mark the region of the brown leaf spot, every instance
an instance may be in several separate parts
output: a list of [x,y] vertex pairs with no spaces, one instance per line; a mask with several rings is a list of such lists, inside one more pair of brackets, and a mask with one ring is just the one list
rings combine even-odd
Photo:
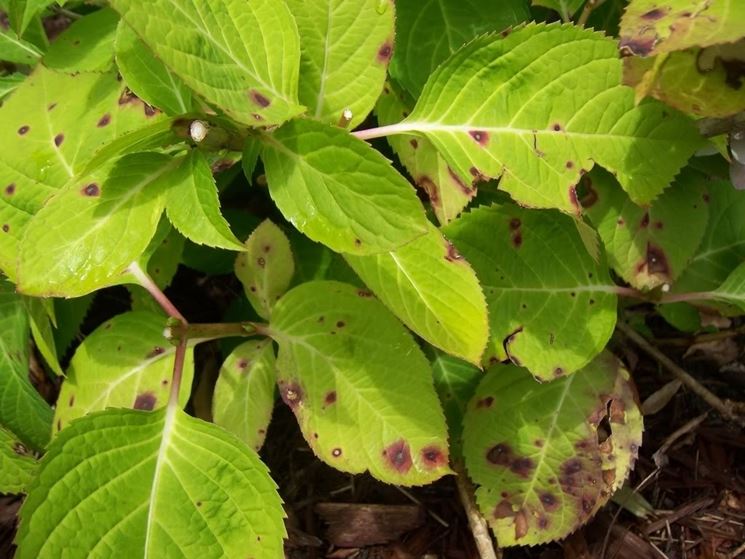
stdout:
[[15,442],[13,446],[13,452],[16,454],[21,455],[25,455],[29,454],[29,452],[27,448],[20,442]]
[[434,446],[427,446],[421,450],[421,458],[425,468],[432,469],[443,467],[447,464],[447,457],[443,451],[438,447],[433,445]]
[[447,168],[449,176],[454,184],[464,193],[469,196],[473,195],[473,189],[463,181],[458,174],[457,175],[449,165]]
[[643,57],[649,55],[656,43],[656,36],[654,37],[649,37],[636,39],[630,38],[625,38],[620,41],[619,46],[622,56],[627,56],[634,55]]
[[596,503],[596,499],[589,497],[583,497],[581,500],[581,505],[583,513],[587,516],[591,514]]
[[486,146],[489,140],[489,134],[485,131],[476,130],[472,130],[468,132],[471,137],[482,147]]
[[146,358],[150,359],[162,354],[166,351],[163,347],[159,346],[155,346],[146,356]]
[[266,260],[262,257],[258,257],[256,261],[257,265],[261,268],[265,268],[266,264]]
[[666,256],[662,249],[649,243],[647,246],[646,265],[648,273],[653,274],[659,274],[667,276],[670,276],[670,271]]
[[452,243],[447,242],[446,247],[446,253],[444,257],[447,261],[454,262],[461,260],[463,258]]
[[537,447],[540,448],[542,448],[543,447],[545,443],[544,440],[540,439],[536,439],[533,444]]
[[159,113],[159,110],[152,106],[147,104],[143,104],[143,107],[144,113],[147,117],[151,117]]
[[5,187],[4,191],[7,196],[12,196],[15,192],[16,187],[15,183],[11,183]]
[[70,396],[68,403],[69,407],[73,407],[74,406],[75,398],[74,394]]
[[622,400],[618,399],[613,399],[610,404],[610,422],[618,424],[625,424],[626,422],[625,406]]
[[17,131],[19,135],[24,135],[28,133],[30,129],[31,128],[27,125],[23,125]]
[[550,525],[550,521],[547,517],[542,515],[538,519],[537,524],[539,528],[543,530],[547,530]]
[[644,229],[648,227],[650,219],[649,214],[648,212],[645,212],[640,222],[639,228]]
[[387,41],[382,44],[377,53],[377,62],[387,64],[390,60],[392,55],[393,49],[392,44]]
[[515,458],[510,465],[510,471],[511,471],[518,476],[527,479],[535,468],[533,460],[527,457],[520,458]]
[[565,372],[562,367],[555,367],[553,371],[553,373],[554,377],[558,377],[557,378],[562,376],[566,373]]
[[58,147],[63,143],[64,139],[64,134],[60,133],[55,136],[53,141],[54,141],[55,146]]
[[85,196],[92,197],[96,197],[100,195],[100,189],[97,183],[90,183],[83,188],[81,192]]
[[664,228],[664,225],[662,221],[657,221],[653,224],[655,229],[660,230]]
[[568,190],[568,198],[571,206],[575,208],[575,212],[577,215],[581,215],[582,207],[578,199],[576,188],[573,184]]
[[343,321],[339,320],[338,322],[337,320],[336,327],[338,328],[342,328],[346,326],[346,323]]
[[574,162],[570,160],[568,160],[567,162],[566,160],[565,167],[568,169],[572,169],[574,166]]
[[554,123],[552,126],[552,130],[557,132],[562,130],[562,127],[560,123]]
[[153,410],[157,401],[156,395],[151,392],[143,392],[137,396],[133,405],[134,409],[143,410]]
[[324,399],[325,404],[327,405],[331,405],[335,403],[337,399],[337,395],[336,391],[331,391],[326,394],[326,395]]
[[415,139],[411,139],[410,141],[410,145],[411,145],[413,149],[417,149],[418,147],[418,141]]
[[269,99],[258,91],[254,89],[249,91],[249,98],[257,105],[263,108],[267,107],[272,103]]
[[515,512],[513,511],[512,506],[508,500],[502,499],[496,506],[493,512],[493,517],[496,519],[510,518],[515,516]]
[[237,363],[236,365],[239,370],[243,370],[246,369],[249,363],[247,359],[240,359]]
[[487,461],[494,465],[503,466],[509,466],[514,457],[511,447],[506,443],[500,443],[489,449],[486,454]]
[[543,507],[546,511],[551,512],[555,511],[559,508],[559,504],[558,500],[554,494],[550,492],[546,491],[539,494],[539,499]]
[[364,289],[360,289],[357,291],[357,295],[362,298],[371,298],[373,295],[371,291]]
[[528,517],[524,509],[521,509],[515,516],[515,539],[518,540],[527,535],[528,531]]
[[48,104],[47,110],[50,111],[54,109],[57,105],[56,101],[55,103]]
[[406,474],[410,469],[412,465],[412,460],[409,445],[402,439],[393,443],[383,450],[383,456],[390,467],[400,474]]
[[294,411],[302,402],[303,396],[304,394],[302,389],[297,382],[293,382],[289,383],[283,383],[280,389],[280,395],[285,404],[289,406]]
[[477,401],[476,406],[476,408],[490,408],[493,404],[494,400],[494,396],[488,396],[486,397],[481,399]]
[[606,485],[611,486],[614,484],[616,477],[616,473],[614,469],[608,469],[602,471],[602,476],[603,480]]
[[331,453],[333,457],[337,458],[341,456],[342,454],[342,449],[340,448],[334,448]]
[[416,183],[424,190],[433,206],[438,206],[440,201],[439,196],[438,189],[435,183],[427,176],[423,175],[416,180]]
[[111,121],[111,117],[110,113],[106,113],[101,117],[97,123],[97,127],[101,128],[107,126]]
[[665,9],[661,8],[655,8],[641,15],[642,19],[650,21],[655,21],[660,19],[665,16],[669,9],[669,8]]
[[2,227],[3,232],[8,233],[10,229],[10,226],[7,224],[3,224]]
[[589,176],[585,175],[580,181],[580,188],[581,194],[580,203],[583,208],[590,208],[597,203],[599,196],[597,191],[594,187],[593,183]]

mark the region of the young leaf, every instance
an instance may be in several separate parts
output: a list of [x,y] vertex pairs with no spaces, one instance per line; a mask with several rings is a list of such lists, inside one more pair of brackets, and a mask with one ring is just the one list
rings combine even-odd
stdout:
[[104,8],[89,14],[74,22],[52,43],[43,60],[45,66],[55,70],[67,72],[80,72],[103,71],[108,70],[113,65],[114,53],[114,40],[119,19],[118,14],[110,8]]
[[29,378],[29,319],[23,300],[15,293],[12,284],[2,281],[0,288],[0,424],[10,429],[26,444],[37,450],[43,449],[49,439],[53,413],[50,407],[32,385]]
[[[342,2],[335,0],[286,0],[297,24],[302,44],[300,64],[299,98],[301,103],[307,106],[309,115],[328,124],[336,125],[342,122],[351,130],[363,121],[372,109],[382,89],[389,61],[393,52],[394,18],[393,0],[370,1],[366,0],[346,0]],[[351,120],[345,119],[343,115],[345,110],[351,110]]]
[[232,433],[257,452],[263,444],[274,406],[276,377],[274,348],[270,339],[260,341],[252,340],[245,342],[234,349],[222,365],[213,396],[213,414],[214,422]]
[[23,444],[10,432],[0,427],[0,493],[7,494],[23,493],[34,477],[37,469],[37,462]]
[[177,167],[170,173],[166,201],[166,211],[169,219],[176,229],[193,242],[213,247],[237,250],[242,250],[243,246],[231,231],[229,225],[220,212],[220,204],[217,189],[210,165],[205,155],[201,151],[194,149],[181,159]]
[[[464,422],[464,454],[469,475],[479,487],[476,493],[477,502],[502,546],[533,545],[564,538],[590,519],[623,483],[634,464],[642,438],[642,419],[635,392],[628,373],[613,355],[603,354],[584,369],[569,377],[545,384],[538,383],[522,368],[498,365],[487,374],[470,403]],[[601,424],[606,419],[611,433],[603,432]]]
[[235,264],[235,274],[243,285],[245,294],[253,307],[259,315],[266,319],[270,317],[275,304],[288,288],[294,274],[294,260],[290,244],[284,233],[273,223],[267,219],[260,224],[250,235],[245,244],[246,251],[238,255]]
[[36,46],[19,38],[12,30],[0,30],[0,60],[13,63],[33,65],[38,61],[42,54]]
[[335,251],[356,254],[368,254],[389,251],[403,245],[426,232],[427,221],[412,186],[389,163],[379,152],[342,130],[309,120],[298,120],[287,124],[272,134],[261,136],[264,143],[262,154],[271,196],[284,216],[299,230],[315,241],[325,244]]
[[477,38],[450,57],[431,76],[410,117],[389,129],[390,133],[418,132],[434,143],[461,176],[501,177],[500,188],[510,193],[517,202],[534,207],[551,207],[579,214],[575,188],[584,170],[588,171],[597,163],[614,173],[633,201],[646,204],[663,191],[686,161],[702,143],[691,120],[650,99],[635,106],[633,90],[621,85],[621,65],[614,40],[592,31],[568,25],[530,24],[502,38],[491,34]]
[[596,170],[581,181],[585,191],[581,202],[604,242],[609,262],[622,278],[638,289],[651,289],[664,284],[671,284],[680,274],[697,249],[705,232],[708,216],[708,194],[704,191],[702,178],[698,173],[688,172],[681,175],[671,187],[649,206],[642,208],[633,203],[608,173],[601,170]]
[[736,0],[711,0],[693,3],[689,0],[632,0],[627,7],[621,23],[621,47],[638,56],[649,56],[676,51],[698,46],[703,47],[715,44],[732,42],[745,36],[745,4]]
[[166,155],[151,153],[126,155],[82,177],[72,179],[66,188],[50,199],[29,223],[20,246],[18,269],[18,289],[27,295],[44,296],[80,296],[115,282],[128,265],[139,257],[154,235],[164,206],[163,192],[176,161]]
[[[24,302],[29,318],[31,332],[36,346],[47,364],[56,375],[63,375],[62,369],[59,363],[54,336],[54,329],[52,323],[53,313],[54,309],[53,304],[53,300],[25,297]],[[49,315],[51,310],[52,316]]]
[[276,125],[303,112],[304,108],[298,104],[297,95],[300,52],[297,29],[285,2],[270,0],[226,0],[219,2],[196,0],[185,4],[177,0],[111,0],[111,4],[164,64],[195,92],[239,122],[253,126]]
[[529,19],[530,13],[525,0],[503,0],[496,2],[485,0],[474,0],[444,1],[396,0],[396,45],[390,71],[392,77],[405,88],[414,98],[418,98],[426,81],[435,68],[463,45],[479,35],[489,31],[501,31]]
[[709,219],[705,233],[698,249],[686,268],[673,287],[673,291],[677,293],[710,291],[717,288],[745,258],[745,222],[742,218],[745,213],[745,192],[735,190],[728,181],[710,180],[707,185],[708,195],[703,201],[709,205]]
[[[430,141],[424,138],[404,135],[387,136],[388,142],[418,186],[426,192],[433,210],[439,222],[444,225],[457,217],[475,195],[477,190],[474,183],[478,181],[472,177],[461,177],[450,167],[444,157],[438,152]],[[411,111],[411,106],[404,101],[404,95],[396,91],[391,84],[387,84],[376,106],[376,115],[381,126],[394,124],[404,119]]]
[[118,26],[115,41],[116,60],[118,69],[128,87],[139,97],[151,105],[163,110],[166,114],[177,115],[187,113],[194,108],[191,92],[182,81],[169,70],[148,48],[125,22],[121,22]]
[[[61,431],[73,420],[95,411],[103,410],[109,407],[121,407],[145,410],[162,408],[168,400],[176,347],[163,336],[166,321],[164,317],[150,312],[129,312],[114,317],[101,325],[78,347],[71,361],[58,398],[54,423],[55,432]],[[180,392],[180,403],[185,406],[190,394],[193,371],[193,351],[188,349]]]
[[569,21],[577,12],[585,2],[585,0],[532,0],[532,6],[541,6],[552,9],[559,13],[563,21]]
[[484,290],[489,311],[490,339],[482,362],[489,364],[508,359],[529,369],[539,380],[550,380],[573,372],[584,366],[602,351],[614,331],[617,297],[604,262],[596,262],[586,250],[571,217],[554,211],[525,210],[515,206],[506,205],[480,208],[464,215],[445,229],[444,233],[473,266]]
[[392,252],[365,256],[346,255],[347,262],[362,280],[403,323],[431,344],[450,354],[460,357],[474,364],[479,364],[488,339],[488,323],[486,302],[475,273],[469,264],[442,235],[436,227],[431,225],[427,234]]
[[288,292],[278,303],[272,314],[271,331],[280,348],[277,363],[281,398],[296,414],[303,434],[319,458],[339,470],[352,473],[368,471],[376,478],[387,483],[410,486],[429,483],[449,473],[446,424],[432,382],[430,367],[416,343],[396,319],[369,292],[341,283],[324,281],[305,283]]
[[0,239],[0,268],[11,279],[15,278],[18,244],[26,224],[49,196],[83,171],[94,154],[113,141],[160,119],[156,113],[137,99],[126,94],[124,85],[117,81],[115,73],[66,75],[51,71],[40,65],[0,108],[0,177],[1,234]]
[[130,558],[179,557],[187,559],[248,556],[258,559],[274,559],[282,556],[282,539],[285,534],[281,501],[266,468],[255,453],[233,436],[216,426],[190,417],[175,407],[148,413],[129,410],[110,410],[90,415],[75,422],[54,440],[42,462],[40,470],[20,511],[21,522],[16,539],[18,559],[67,556],[74,557],[126,556]]

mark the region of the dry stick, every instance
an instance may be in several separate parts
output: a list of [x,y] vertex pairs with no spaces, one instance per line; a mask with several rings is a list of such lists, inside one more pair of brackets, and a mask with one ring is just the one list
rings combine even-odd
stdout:
[[700,334],[688,337],[666,338],[655,340],[655,345],[667,345],[686,346],[699,343],[717,341],[745,334],[745,324],[726,330],[722,330],[715,332]]
[[456,473],[456,482],[461,502],[465,510],[471,531],[481,559],[497,559],[502,557],[501,552],[496,552],[493,544],[486,521],[480,513],[474,500],[474,490],[461,463],[458,463],[453,466]]
[[585,26],[589,17],[594,10],[605,2],[605,0],[588,0],[577,22],[577,26],[583,27]]
[[626,324],[622,323],[618,323],[617,328],[628,338],[672,373],[693,392],[700,397],[723,416],[745,428],[745,418],[739,416],[734,413],[732,405],[727,404],[701,384],[693,377],[669,358],[654,347],[643,337]]

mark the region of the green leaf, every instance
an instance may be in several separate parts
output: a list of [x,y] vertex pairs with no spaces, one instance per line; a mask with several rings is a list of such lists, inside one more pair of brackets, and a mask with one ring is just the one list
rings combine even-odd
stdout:
[[511,205],[478,208],[448,226],[443,232],[472,265],[482,285],[489,309],[490,337],[482,362],[488,364],[508,359],[529,369],[538,379],[548,380],[571,373],[583,367],[602,351],[614,331],[617,297],[604,262],[596,262],[585,248],[572,218],[555,211],[526,210]]
[[649,58],[630,57],[624,58],[624,83],[637,89],[637,95],[649,95],[681,111],[700,117],[710,117],[725,118],[745,110],[745,88],[741,87],[742,79],[731,72],[731,68],[745,63],[745,40],[734,44],[717,45],[702,49],[698,48],[675,52],[657,57]]
[[559,13],[563,21],[569,21],[575,15],[585,2],[585,0],[532,0],[532,6],[542,6],[554,10]]
[[398,321],[369,292],[341,283],[324,281],[305,283],[288,292],[278,303],[273,313],[270,331],[280,347],[277,364],[281,397],[295,412],[304,436],[319,458],[339,470],[352,473],[368,472],[383,482],[409,486],[429,483],[449,473],[446,424],[434,389],[429,365],[415,342]]
[[245,243],[246,251],[238,255],[235,264],[235,274],[242,284],[246,295],[251,304],[260,316],[267,319],[271,316],[272,309],[290,285],[294,272],[294,259],[289,241],[283,232],[274,223],[267,219],[260,224],[252,233]]
[[433,346],[478,365],[488,339],[488,323],[486,302],[475,273],[469,264],[442,235],[436,227],[431,225],[427,234],[392,252],[365,256],[346,256],[347,262],[362,280],[401,321]]
[[212,401],[214,422],[232,433],[257,452],[263,444],[274,406],[276,377],[274,351],[271,340],[260,340],[252,340],[245,342],[234,349],[226,359],[221,368],[215,387]]
[[174,407],[149,413],[127,410],[109,410],[80,419],[56,437],[42,463],[40,470],[20,511],[21,521],[17,538],[17,559],[66,556],[71,558],[106,557],[144,558],[177,556],[186,559],[249,556],[258,559],[282,558],[283,513],[275,485],[256,453],[221,428],[190,417]]
[[711,0],[691,2],[691,0],[632,0],[627,7],[621,23],[621,48],[640,56],[648,56],[676,51],[698,46],[704,47],[716,44],[732,42],[745,36],[745,4],[737,0]]
[[0,427],[0,493],[7,494],[23,493],[36,474],[37,466],[36,461],[25,446],[10,432]]
[[700,330],[702,326],[701,316],[696,308],[688,303],[680,302],[678,303],[662,304],[657,306],[657,310],[662,317],[671,325],[680,331],[694,333]]
[[[129,312],[117,316],[105,322],[86,338],[76,350],[61,388],[55,413],[55,432],[61,431],[72,421],[89,413],[112,407],[120,407],[147,410],[158,409],[166,405],[170,391],[176,347],[163,336],[166,323],[165,317],[149,312]],[[189,397],[194,369],[192,350],[188,350],[180,392],[180,404],[185,405]]]
[[60,354],[64,355],[70,347],[73,341],[79,335],[81,327],[91,307],[94,295],[90,294],[79,298],[61,299],[54,299],[55,316],[57,321],[57,328],[54,330],[55,344]]
[[608,173],[596,169],[580,183],[586,191],[581,201],[602,239],[606,249],[609,263],[620,276],[634,287],[640,289],[651,289],[666,284],[672,284],[685,268],[703,238],[708,218],[707,194],[704,188],[704,182],[698,173],[687,172],[679,176],[674,184],[649,206],[639,207],[633,203]]
[[[637,403],[636,391],[627,372],[616,358],[606,353],[572,376],[549,383],[539,384],[524,370],[514,366],[497,366],[487,374],[470,403],[464,422],[464,454],[469,475],[479,487],[476,492],[477,502],[501,546],[534,545],[564,538],[590,519],[623,483],[632,468],[642,441],[642,418]],[[609,426],[611,433],[605,432],[601,422]]]
[[16,275],[16,260],[18,245],[27,223],[49,197],[82,172],[94,155],[113,141],[160,119],[157,115],[135,98],[126,94],[124,85],[117,81],[115,73],[96,74],[82,73],[75,75],[62,74],[47,69],[40,65],[0,108],[0,162],[0,226],[4,232],[0,236],[0,268],[12,280]]
[[704,200],[709,205],[709,219],[705,233],[698,249],[681,276],[673,286],[673,292],[677,293],[710,291],[718,287],[741,262],[745,260],[745,222],[742,218],[745,213],[745,192],[735,190],[729,181],[710,180],[707,185],[708,195]]
[[189,152],[170,173],[169,180],[170,186],[167,192],[166,203],[166,211],[169,219],[176,229],[193,242],[213,247],[237,250],[242,250],[243,246],[231,231],[229,225],[220,212],[220,203],[216,186],[209,163],[203,152],[195,149]]
[[[366,0],[318,0],[309,2],[305,0],[288,0],[287,3],[297,24],[302,44],[300,64],[299,98],[308,108],[309,115],[328,124],[334,125],[348,120],[346,124],[350,129],[362,123],[374,106],[383,86],[389,61],[393,52],[394,18],[393,0],[382,0],[382,10],[381,2]],[[342,117],[345,110],[350,110],[352,114],[351,120]]]
[[429,75],[455,51],[475,37],[489,31],[500,31],[529,19],[530,15],[526,0],[502,0],[498,2],[479,0],[442,1],[438,0],[396,0],[396,46],[390,70],[391,76],[405,88],[415,98],[419,96]]
[[733,270],[732,272],[721,285],[711,292],[703,294],[706,298],[713,298],[737,306],[740,310],[745,312],[745,262]]
[[49,313],[49,309],[54,310],[53,301],[49,299],[45,300],[36,298],[26,297],[24,303],[29,316],[31,331],[35,344],[45,361],[56,375],[62,375],[63,371],[59,363],[56,345],[55,344],[53,323]]
[[[440,150],[460,176],[501,178],[500,188],[510,193],[517,202],[533,207],[554,207],[567,212],[580,213],[574,190],[583,172],[598,164],[613,172],[635,203],[648,203],[661,193],[702,142],[691,120],[650,99],[635,106],[633,90],[621,85],[621,65],[614,40],[592,31],[568,25],[530,24],[502,38],[491,34],[477,38],[444,62],[431,76],[412,114],[405,121],[388,129],[390,133],[420,132]],[[665,157],[649,157],[663,150]]]
[[195,108],[191,92],[181,80],[176,76],[155,56],[126,23],[121,22],[118,26],[115,41],[116,60],[118,69],[128,87],[139,97],[151,105],[163,110],[166,114],[177,115],[189,112]]
[[43,449],[49,440],[53,413],[50,407],[32,385],[29,378],[29,319],[22,299],[15,293],[11,284],[4,281],[0,283],[0,424],[10,429],[26,444],[37,450]]
[[114,39],[119,18],[116,12],[109,8],[103,8],[85,16],[74,22],[52,43],[43,60],[45,66],[52,69],[67,72],[79,72],[104,71],[112,68],[114,56]]
[[18,270],[18,287],[24,294],[39,296],[80,296],[115,282],[129,264],[138,259],[154,235],[164,206],[163,191],[176,160],[163,154],[145,153],[127,155],[98,169],[83,177],[73,179],[67,187],[51,198],[29,223],[21,243]]
[[461,453],[463,420],[467,407],[483,375],[481,370],[468,363],[446,354],[436,351],[431,363],[435,388],[444,411],[447,422],[449,434],[451,455],[459,457]]
[[425,233],[427,222],[413,188],[389,163],[379,152],[342,130],[309,120],[297,120],[289,123],[270,135],[261,136],[264,146],[262,153],[270,193],[281,212],[300,232],[338,252],[362,254],[390,251]]
[[[471,177],[461,177],[450,167],[444,157],[437,151],[432,143],[424,138],[405,135],[387,136],[388,142],[418,186],[426,192],[433,210],[439,222],[444,225],[456,218],[476,194],[475,179]],[[413,104],[405,102],[403,94],[397,92],[392,85],[387,84],[376,106],[376,115],[381,126],[394,124],[404,119],[411,111]]]
[[9,7],[8,14],[13,28],[18,34],[23,35],[26,29],[31,23],[33,19],[49,6],[54,3],[54,0],[9,0]]
[[21,39],[11,30],[0,31],[0,60],[20,64],[33,65],[38,61],[42,54],[40,50],[34,45]]
[[1,101],[23,83],[26,78],[24,74],[16,72],[11,74],[0,76],[0,101]]
[[239,122],[253,126],[265,126],[278,124],[303,112],[297,98],[300,51],[296,27],[286,4],[272,0],[226,0],[219,2],[199,0],[185,4],[177,0],[111,0],[111,4],[164,64],[195,92]]

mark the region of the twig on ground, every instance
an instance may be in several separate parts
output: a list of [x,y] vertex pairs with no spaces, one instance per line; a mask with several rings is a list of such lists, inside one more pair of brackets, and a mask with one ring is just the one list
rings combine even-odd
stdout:
[[501,552],[495,550],[489,531],[489,529],[474,500],[474,489],[467,476],[462,464],[458,463],[454,467],[456,474],[456,482],[461,502],[465,510],[471,531],[481,559],[497,559],[502,557]]
[[672,433],[666,439],[656,452],[652,456],[654,463],[659,467],[663,467],[667,460],[665,456],[668,450],[678,439],[692,431],[702,423],[708,417],[708,412],[706,412],[689,421]]

